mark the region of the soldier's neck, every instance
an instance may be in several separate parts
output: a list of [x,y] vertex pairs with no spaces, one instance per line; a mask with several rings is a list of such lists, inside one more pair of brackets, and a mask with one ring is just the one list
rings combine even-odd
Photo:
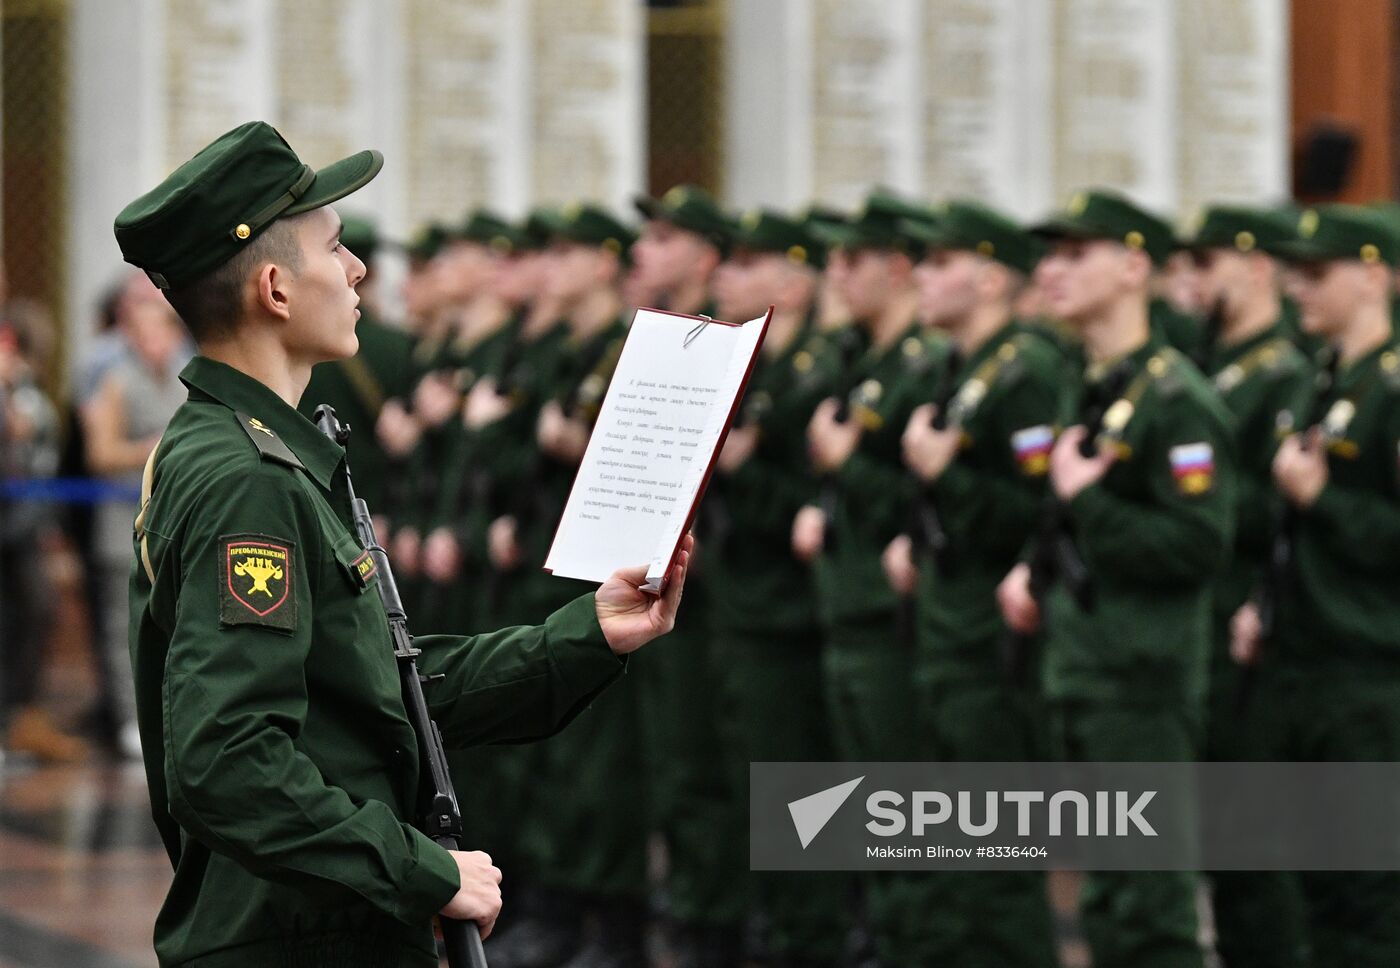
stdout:
[[1271,289],[1258,295],[1235,314],[1226,313],[1220,335],[1220,343],[1226,347],[1240,344],[1270,329],[1278,320],[1281,310],[1280,300],[1276,292]]
[[585,339],[601,331],[615,321],[621,311],[621,299],[611,287],[602,287],[593,290],[579,299],[568,311],[567,318],[571,333],[578,339]]
[[269,339],[241,339],[207,343],[199,345],[200,354],[212,360],[225,364],[267,387],[292,408],[297,407],[310,378],[313,363],[294,361],[281,346]]
[[775,309],[764,340],[763,352],[766,357],[776,357],[785,352],[802,328],[807,313],[791,310],[779,310]]
[[672,312],[690,315],[698,314],[706,307],[708,300],[708,288],[705,280],[689,280],[666,295],[665,302],[666,308]]
[[871,336],[872,349],[882,350],[887,348],[903,335],[914,319],[917,296],[912,290],[899,290],[893,294],[882,308],[867,321],[867,329]]
[[1093,363],[1110,363],[1131,354],[1145,345],[1150,337],[1150,329],[1146,295],[1133,298],[1125,298],[1117,301],[1081,328],[1082,337],[1088,360]]
[[1011,322],[1012,316],[1010,305],[1002,302],[977,305],[968,316],[949,327],[949,335],[962,353],[964,358],[970,357],[1003,330]]
[[1360,311],[1341,332],[1335,342],[1338,350],[1340,364],[1349,364],[1371,353],[1392,338],[1392,325],[1388,303],[1366,307]]
[[457,318],[457,331],[459,338],[473,343],[493,333],[506,323],[510,314],[509,307],[500,299],[493,294],[483,293],[474,297],[459,307],[459,314]]

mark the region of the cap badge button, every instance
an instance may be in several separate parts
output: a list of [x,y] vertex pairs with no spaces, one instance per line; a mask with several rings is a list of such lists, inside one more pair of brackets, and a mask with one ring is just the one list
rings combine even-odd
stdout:
[[235,229],[235,234],[238,239],[243,240],[247,240],[251,234],[251,229],[249,225],[245,223],[240,223]]

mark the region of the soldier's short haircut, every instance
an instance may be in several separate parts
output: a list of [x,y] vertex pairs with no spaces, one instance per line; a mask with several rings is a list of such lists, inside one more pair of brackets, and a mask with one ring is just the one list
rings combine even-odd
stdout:
[[302,255],[294,217],[277,220],[230,260],[194,282],[175,289],[164,290],[164,295],[197,343],[229,336],[236,330],[243,313],[242,296],[248,275],[265,263],[274,263],[296,273],[302,267]]

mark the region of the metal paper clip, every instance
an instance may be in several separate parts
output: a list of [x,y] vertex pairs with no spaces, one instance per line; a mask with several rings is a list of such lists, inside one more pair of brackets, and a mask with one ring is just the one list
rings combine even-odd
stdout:
[[689,331],[683,341],[683,347],[688,347],[703,331],[712,321],[711,317],[702,314],[699,319],[703,320]]

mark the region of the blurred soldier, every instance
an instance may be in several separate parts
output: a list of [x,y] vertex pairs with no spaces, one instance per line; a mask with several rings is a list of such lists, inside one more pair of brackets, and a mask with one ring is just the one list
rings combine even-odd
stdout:
[[[922,211],[883,191],[871,194],[862,213],[845,225],[826,227],[825,237],[838,248],[829,267],[842,300],[869,339],[867,349],[841,377],[844,385],[818,405],[807,426],[811,460],[822,482],[819,499],[803,507],[793,520],[792,549],[800,560],[814,562],[819,616],[823,631],[823,682],[838,755],[850,760],[905,760],[916,758],[911,622],[881,570],[881,552],[902,527],[913,489],[900,460],[900,437],[913,406],[927,398],[944,350],[931,346],[915,317],[917,298],[912,282],[911,239],[900,229],[901,219],[924,217]],[[890,965],[908,964],[907,891],[911,876],[881,872],[866,877],[868,914],[883,959]]]
[[[734,883],[747,866],[742,840],[715,834],[747,822],[742,801],[725,768],[716,697],[720,688],[711,641],[708,573],[714,570],[701,563],[688,585],[688,622],[671,641],[674,648],[660,662],[640,664],[648,732],[648,774],[652,779],[656,821],[668,844],[667,899],[678,968],[733,964],[737,956],[738,929],[746,906]],[[671,187],[661,198],[638,197],[634,204],[645,220],[634,252],[639,286],[655,296],[657,308],[690,315],[715,315],[710,284],[732,234],[731,221],[708,194],[692,185]],[[711,516],[718,505],[702,505],[696,530],[702,551],[721,524]]]
[[[1025,635],[1047,626],[1043,679],[1051,716],[1056,758],[1089,761],[1181,761],[1195,758],[1201,738],[1209,656],[1212,581],[1226,559],[1232,535],[1235,492],[1228,414],[1196,367],[1151,332],[1147,299],[1153,267],[1172,251],[1171,228],[1118,195],[1096,192],[1076,196],[1069,209],[1037,229],[1052,245],[1037,269],[1049,312],[1080,330],[1089,364],[1083,396],[1104,414],[1089,457],[1080,452],[1087,428],[1077,424],[1062,432],[1050,457],[1050,482],[1073,536],[1072,550],[1083,568],[1064,573],[1035,601],[1028,564],[1016,565],[998,591],[1007,624]],[[1097,968],[1202,968],[1197,934],[1194,874],[1177,872],[1088,873],[1081,900],[1081,916]],[[1078,418],[1067,409],[1066,424]]]
[[[805,428],[810,414],[835,379],[835,353],[815,345],[814,299],[825,249],[799,222],[765,209],[747,213],[740,221],[732,253],[716,275],[718,314],[729,320],[752,320],[773,304],[773,317],[736,424],[729,431],[706,502],[727,512],[722,533],[708,536],[715,654],[727,701],[719,723],[725,730],[723,753],[731,760],[732,784],[745,804],[750,761],[828,761],[834,754],[823,700],[816,601],[808,568],[791,554],[790,534],[793,515],[816,496],[807,462]],[[748,876],[769,930],[765,945],[778,966],[839,965],[847,928],[845,878],[839,875],[760,872]],[[745,817],[739,815],[739,829],[715,832],[746,843]],[[737,892],[746,874],[737,870],[731,888]]]
[[[535,784],[544,809],[522,845],[539,877],[538,920],[518,927],[489,955],[493,966],[567,966],[571,968],[631,968],[645,965],[646,807],[637,689],[616,690],[591,705],[569,728],[543,746]],[[591,205],[572,205],[546,216],[552,238],[547,258],[546,296],[555,302],[568,330],[550,380],[550,398],[542,403],[534,431],[537,457],[520,493],[530,506],[490,526],[490,554],[499,569],[520,568],[520,600],[531,609],[574,597],[583,583],[554,577],[541,570],[625,337],[626,326],[619,288],[635,234],[606,211]]]
[[[1325,337],[1339,355],[1336,376],[1311,413],[1292,413],[1291,430],[1274,457],[1273,474],[1278,490],[1294,511],[1289,572],[1268,643],[1260,643],[1259,610],[1247,604],[1235,619],[1233,649],[1238,660],[1267,662],[1268,704],[1275,708],[1277,726],[1270,731],[1276,757],[1309,761],[1400,761],[1400,598],[1395,593],[1395,576],[1400,565],[1400,352],[1390,316],[1395,267],[1400,264],[1400,236],[1378,215],[1351,206],[1327,206],[1302,212],[1294,238],[1273,247],[1298,270],[1294,288],[1305,332]],[[1400,874],[1393,872],[1323,873],[1301,875],[1312,966],[1362,968],[1400,963]],[[1271,925],[1294,912],[1274,911]]]
[[[1279,442],[1278,415],[1295,410],[1310,388],[1313,376],[1310,362],[1294,344],[1282,315],[1276,263],[1266,250],[1291,236],[1293,224],[1266,210],[1233,207],[1208,208],[1189,248],[1196,262],[1200,304],[1211,308],[1213,344],[1205,349],[1205,371],[1234,418],[1234,436],[1239,476],[1236,497],[1236,533],[1230,566],[1215,587],[1207,755],[1218,761],[1250,761],[1270,758],[1280,709],[1265,696],[1271,691],[1257,675],[1245,691],[1238,668],[1229,658],[1230,618],[1245,603],[1269,565],[1276,506],[1271,467]],[[1290,878],[1279,874],[1219,872],[1212,875],[1217,947],[1229,968],[1286,968],[1303,964],[1305,932]]]
[[376,533],[389,535],[387,495],[392,466],[390,456],[374,434],[381,412],[388,401],[404,399],[411,390],[411,365],[412,339],[403,331],[382,321],[374,295],[376,282],[375,260],[381,245],[375,225],[365,218],[348,215],[343,217],[342,242],[366,264],[366,277],[357,290],[361,295],[361,316],[355,331],[361,347],[353,357],[320,364],[314,368],[299,410],[310,419],[319,403],[332,405],[340,419],[354,430],[347,452],[354,468],[356,491],[377,515]]
[[[1012,301],[1037,260],[1037,242],[1003,215],[971,203],[952,202],[938,212],[937,222],[910,222],[905,229],[928,247],[915,272],[922,318],[952,338],[952,362],[935,399],[913,410],[903,435],[904,461],[921,486],[910,533],[895,539],[886,551],[886,571],[895,589],[906,597],[917,589],[917,660],[915,669],[923,757],[948,761],[1024,761],[1040,757],[1044,731],[1018,655],[1012,669],[1000,653],[1007,636],[996,601],[996,588],[1031,535],[1040,516],[1065,367],[1063,358],[1048,341],[1024,331],[1012,318]],[[945,966],[1056,965],[1044,875],[1039,872],[980,871],[961,875],[930,872],[921,883],[929,892],[917,909],[923,930],[911,963]]]
[[[463,400],[480,373],[489,368],[509,341],[510,310],[496,292],[496,278],[505,253],[494,242],[510,231],[506,222],[488,211],[475,211],[452,233],[445,247],[432,261],[444,302],[445,340],[430,347],[420,341],[424,370],[413,391],[413,414],[420,435],[404,471],[410,489],[399,513],[394,544],[395,562],[402,562],[410,575],[421,572],[425,563],[423,543],[437,524],[436,513],[449,469],[461,466],[465,433],[460,418]],[[416,624],[427,631],[461,626],[461,595],[444,589],[445,568],[439,568],[435,579],[424,574]],[[438,547],[438,564],[446,557],[446,549]]]

